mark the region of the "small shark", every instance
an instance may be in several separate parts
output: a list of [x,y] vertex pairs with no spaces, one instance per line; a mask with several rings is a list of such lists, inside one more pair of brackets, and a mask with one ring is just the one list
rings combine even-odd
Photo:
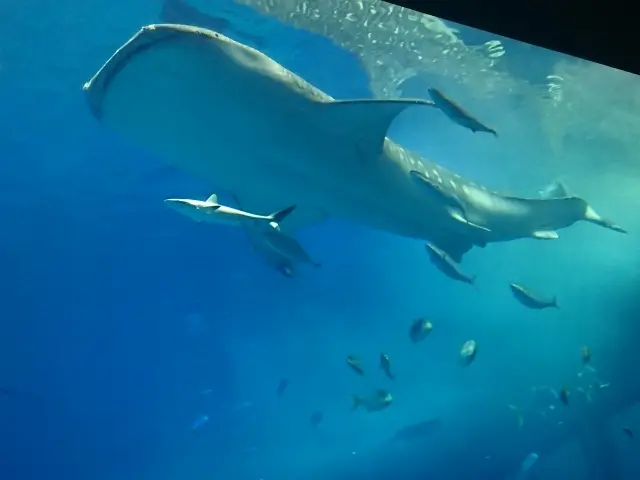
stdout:
[[282,229],[287,235],[332,216],[406,237],[424,240],[437,246],[458,262],[472,247],[523,238],[556,239],[558,230],[584,220],[621,233],[624,229],[597,214],[586,201],[576,196],[548,199],[515,197],[493,192],[393,142],[385,135],[395,118],[410,107],[438,110],[431,100],[336,100],[262,53],[214,31],[183,25],[146,25],[118,50],[83,87],[93,117],[184,171],[239,197],[247,211],[275,210],[298,205]]
[[219,204],[216,195],[212,194],[208,199],[204,201],[191,199],[170,198],[163,201],[173,209],[197,222],[202,222],[226,224],[231,225],[240,225],[244,222],[251,221],[259,221],[268,223],[269,226],[276,230],[280,229],[280,223],[295,210],[295,206],[291,206],[285,209],[266,216],[255,214]]

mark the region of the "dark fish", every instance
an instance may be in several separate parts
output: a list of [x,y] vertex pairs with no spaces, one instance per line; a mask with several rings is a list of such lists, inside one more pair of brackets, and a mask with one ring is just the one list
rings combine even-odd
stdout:
[[299,242],[294,238],[275,229],[265,229],[264,234],[267,239],[274,248],[279,251],[288,258],[297,263],[304,263],[309,264],[316,268],[322,267],[321,264],[313,260]]
[[357,373],[360,375],[364,375],[364,371],[360,361],[358,358],[352,355],[348,355],[346,359],[347,364]]
[[277,396],[281,399],[288,386],[289,382],[290,381],[286,378],[282,378],[279,383],[276,390]]
[[625,434],[632,438],[634,437],[633,431],[629,428],[631,427],[623,427],[622,430]]
[[475,275],[468,275],[462,272],[448,254],[444,251],[431,244],[426,244],[426,249],[429,255],[432,264],[434,264],[442,273],[455,280],[468,284],[475,285],[476,277]]
[[413,343],[417,343],[425,339],[429,335],[432,330],[433,326],[431,322],[423,318],[419,318],[413,322],[410,328],[409,333],[410,338]]
[[288,278],[294,278],[296,274],[296,270],[295,266],[291,261],[287,259],[282,261],[276,265],[276,270],[284,276]]
[[381,353],[380,358],[380,366],[381,368],[389,378],[393,380],[394,378],[393,374],[391,372],[391,363],[390,358],[387,354],[383,353]]
[[353,395],[353,401],[352,410],[356,410],[357,408],[361,407],[368,412],[377,412],[388,408],[393,402],[393,395],[387,391],[381,389],[376,391],[372,394],[364,397]]
[[320,424],[323,419],[323,414],[321,411],[317,411],[312,414],[312,415],[310,419],[310,425],[314,428],[315,428]]
[[495,130],[485,125],[475,118],[456,103],[443,94],[441,91],[435,88],[429,88],[428,91],[436,106],[450,119],[459,125],[469,129],[473,132],[485,132],[490,133],[497,137],[498,135]]
[[558,394],[558,397],[563,404],[568,405],[569,401],[570,391],[568,387],[563,387]]
[[588,346],[584,345],[581,349],[582,359],[583,363],[585,364],[589,363],[589,362],[591,358],[591,352]]
[[433,420],[424,421],[413,424],[402,428],[397,431],[391,439],[395,441],[422,441],[427,439],[440,430],[442,423],[440,419],[431,419]]
[[513,283],[510,284],[510,288],[515,298],[523,305],[529,308],[534,309],[559,308],[555,295],[549,299],[543,299],[538,297],[526,288],[517,284]]

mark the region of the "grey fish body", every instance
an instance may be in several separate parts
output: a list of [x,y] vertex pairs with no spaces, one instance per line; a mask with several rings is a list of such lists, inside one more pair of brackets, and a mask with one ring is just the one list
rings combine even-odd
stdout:
[[442,428],[442,421],[438,418],[434,419],[420,422],[406,426],[398,430],[392,438],[395,441],[402,441],[417,442],[429,439]]
[[368,412],[375,412],[383,410],[389,407],[393,401],[393,396],[388,392],[384,390],[378,390],[369,396],[361,397],[354,395],[353,400],[352,411],[360,407],[364,408]]
[[279,398],[283,398],[282,397],[286,390],[289,384],[289,380],[286,378],[282,378],[279,383],[276,390],[276,393]]
[[395,379],[394,376],[391,371],[391,362],[390,357],[386,354],[382,353],[380,356],[380,366],[382,370],[383,370],[387,377],[393,380]]
[[314,428],[318,427],[318,426],[322,421],[324,416],[322,411],[317,411],[312,414],[312,415],[310,419],[310,425]]
[[476,279],[475,275],[468,275],[461,271],[447,253],[431,244],[427,244],[426,249],[429,255],[431,261],[442,273],[455,280],[474,285]]
[[456,103],[443,94],[440,90],[433,88],[429,88],[429,93],[436,106],[450,119],[457,124],[470,130],[474,133],[479,132],[483,132],[490,133],[497,137],[498,135],[496,131],[480,122]]
[[423,340],[432,332],[433,326],[429,321],[423,318],[419,318],[413,322],[410,328],[409,333],[409,337],[413,343],[417,343]]
[[346,361],[347,363],[350,368],[359,375],[363,376],[364,374],[364,370],[362,366],[361,361],[356,357],[352,355],[348,355]]
[[555,296],[548,299],[544,299],[539,297],[521,285],[519,285],[514,283],[510,285],[510,289],[515,298],[523,305],[531,309],[559,308]]
[[296,263],[308,264],[316,268],[321,267],[321,264],[313,260],[299,242],[291,236],[274,229],[266,229],[265,227],[264,232],[265,237],[274,248]]
[[474,340],[469,340],[464,343],[460,351],[460,359],[462,364],[466,366],[473,362],[477,354],[477,342]]

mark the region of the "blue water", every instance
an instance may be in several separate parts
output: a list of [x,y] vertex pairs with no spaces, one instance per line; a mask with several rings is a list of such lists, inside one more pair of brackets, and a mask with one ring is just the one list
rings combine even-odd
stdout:
[[[638,478],[637,440],[621,432],[626,426],[640,435],[640,389],[636,364],[638,263],[635,211],[617,190],[601,188],[598,171],[568,170],[596,204],[631,231],[626,237],[583,223],[562,231],[558,242],[519,241],[488,246],[465,257],[464,268],[482,278],[477,290],[448,280],[429,263],[422,242],[400,238],[333,219],[295,234],[323,268],[303,269],[292,279],[280,275],[254,255],[242,230],[192,223],[163,206],[164,197],[207,198],[212,187],[172,168],[98,123],[89,112],[80,87],[139,26],[160,21],[161,2],[43,1],[0,4],[0,193],[1,221],[0,384],[0,399],[0,479],[128,480],[253,479],[374,479]],[[503,159],[492,137],[476,138],[442,118],[425,125],[418,114],[401,119],[393,128],[394,138],[462,173],[490,185],[533,194],[556,173],[538,166],[537,159],[549,150],[522,136],[520,157]],[[257,40],[225,24],[226,34],[257,47],[335,98],[370,98],[367,76],[356,57],[323,37],[258,17],[268,35]],[[505,285],[515,280],[558,295],[561,310],[531,312],[515,302]],[[352,397],[382,388],[393,392],[394,404],[381,412],[351,411]],[[538,60],[524,57],[510,65],[515,75],[536,82],[554,54],[540,51]],[[407,336],[412,320],[427,315],[435,329],[426,341],[414,346]],[[456,356],[461,344],[473,337],[480,349],[474,364],[462,369]],[[433,426],[410,440],[391,440],[401,428],[431,420]],[[557,391],[567,384],[572,390],[569,407],[534,386],[549,386]],[[387,379],[377,365],[380,352],[389,353],[397,379]],[[349,353],[361,357],[367,374],[358,377],[344,362]],[[595,372],[583,371],[579,349],[585,344],[591,347]],[[591,404],[576,388],[594,384],[598,380]],[[532,451],[540,457],[525,473],[518,470]],[[468,32],[470,43],[487,41],[488,34]],[[509,404],[523,410],[522,428]],[[276,393],[282,378],[289,381],[280,396]],[[487,106],[494,119],[506,113]],[[483,155],[498,159],[487,168]],[[473,109],[483,107],[468,97]],[[538,127],[528,126],[533,139]],[[539,70],[527,72],[528,62]]]

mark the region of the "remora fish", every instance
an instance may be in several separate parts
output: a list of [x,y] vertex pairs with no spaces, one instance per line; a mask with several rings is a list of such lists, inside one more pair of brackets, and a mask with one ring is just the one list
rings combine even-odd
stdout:
[[[388,128],[397,116],[411,106],[434,108],[434,102],[423,100],[335,100],[260,52],[213,31],[190,26],[165,24],[145,26],[120,48],[83,87],[93,116],[178,168],[239,197],[248,211],[274,211],[292,205],[298,206],[282,230],[288,234],[332,216],[400,235],[424,240],[438,246],[458,262],[475,245],[525,238],[548,238],[551,233],[583,220],[622,232],[622,228],[599,216],[585,200],[575,197],[556,199],[524,198],[500,195],[461,177],[385,138]],[[452,200],[462,207],[452,215]],[[415,179],[411,172],[418,172],[423,179]]]
[[[302,263],[310,263],[315,266],[321,265],[313,262],[301,245],[292,237],[284,234],[261,221],[248,221],[242,223],[243,230],[251,243],[255,252],[263,258],[267,264],[274,268],[285,276],[291,278],[297,276],[297,264]],[[234,195],[234,200],[240,209],[243,209],[240,202]]]
[[436,88],[429,88],[428,91],[436,106],[450,119],[459,125],[469,129],[474,133],[479,132],[483,132],[490,133],[497,137],[498,135],[496,131],[480,122],[456,103]]
[[450,256],[447,253],[431,244],[426,244],[426,249],[429,255],[431,262],[443,273],[452,279],[473,285],[475,285],[476,275],[468,275],[461,271]]
[[254,251],[270,266],[286,277],[292,278],[297,275],[297,269],[296,262],[291,258],[274,247],[269,241],[265,235],[266,228],[272,229],[269,227],[265,227],[256,222],[243,222],[242,226],[245,233],[252,245]]
[[165,204],[182,214],[198,222],[205,222],[236,225],[240,225],[244,222],[249,221],[263,221],[276,230],[280,229],[279,224],[295,210],[295,206],[291,206],[285,209],[266,216],[252,213],[219,204],[216,194],[212,194],[208,199],[204,201],[191,199],[169,198],[164,200]]
[[529,308],[534,309],[559,308],[557,302],[556,297],[554,296],[548,299],[544,299],[537,296],[532,292],[523,286],[518,284],[512,283],[510,285],[510,289],[516,299],[523,305]]

